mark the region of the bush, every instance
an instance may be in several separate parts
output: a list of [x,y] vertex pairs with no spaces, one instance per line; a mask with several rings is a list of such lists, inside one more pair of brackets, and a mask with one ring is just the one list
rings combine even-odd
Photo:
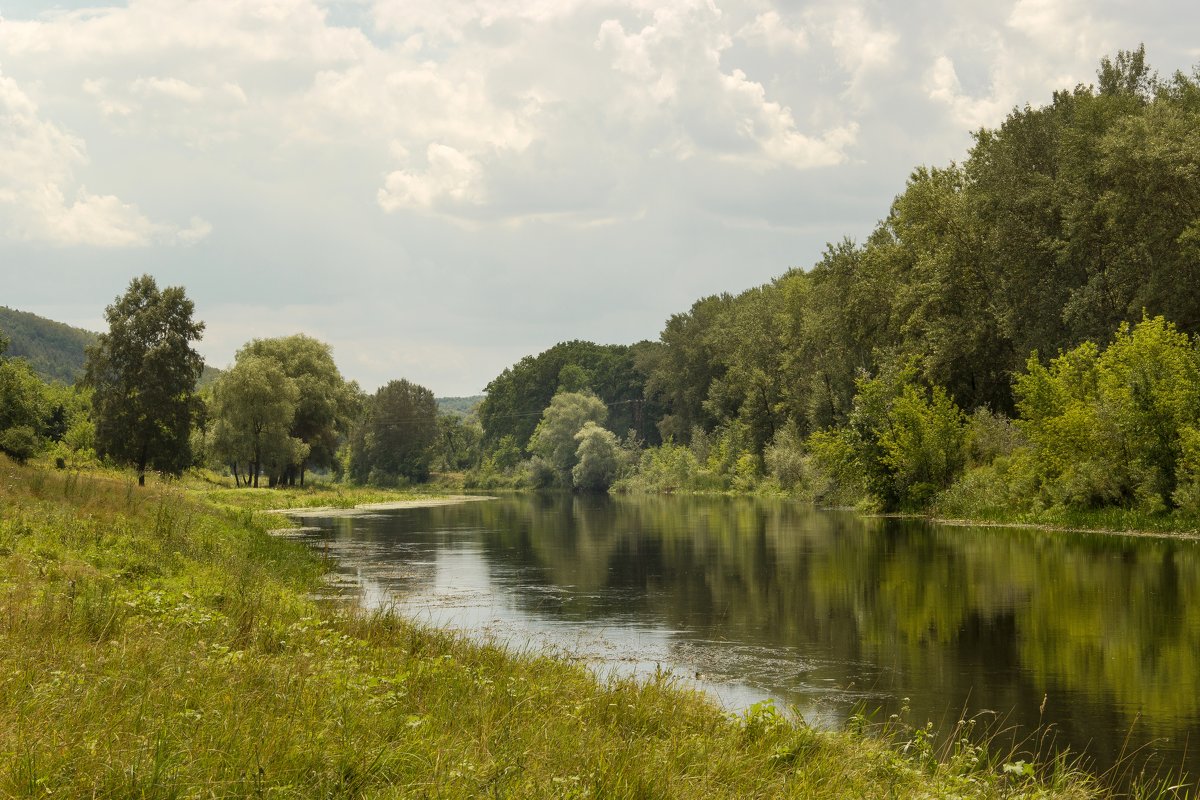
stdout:
[[593,422],[587,422],[574,437],[578,444],[576,455],[577,462],[572,471],[573,484],[577,488],[592,491],[606,491],[615,479],[620,462],[620,445],[615,435]]
[[663,493],[673,493],[679,491],[695,491],[701,484],[700,475],[702,470],[696,457],[690,448],[668,440],[659,447],[648,449],[643,452],[635,474],[618,482],[613,487],[619,491]]
[[1011,455],[1027,441],[1014,421],[1001,414],[994,413],[986,407],[976,408],[969,418],[967,435],[968,443],[968,464],[973,467],[991,464],[998,458]]
[[0,431],[0,450],[21,464],[33,456],[39,451],[41,443],[39,438],[31,426],[21,425]]
[[927,507],[939,491],[948,488],[966,465],[967,419],[941,386],[928,390],[916,385],[917,361],[911,361],[903,365],[889,367],[873,378],[859,377],[853,409],[846,427],[817,432],[808,440],[815,464],[829,480],[828,495],[821,502],[855,502],[877,505],[885,510],[919,510]]
[[1116,506],[1152,512],[1189,499],[1189,468],[1186,463],[1187,431],[1200,426],[1200,356],[1195,345],[1161,317],[1144,320],[1133,328],[1123,323],[1110,347],[1102,351],[1090,342],[1064,353],[1044,367],[1033,354],[1014,388],[1021,417],[1017,424],[1029,440],[1033,468],[1046,501],[1076,509]]
[[912,385],[907,385],[893,402],[888,413],[888,424],[879,437],[879,444],[884,451],[881,462],[889,468],[890,493],[901,508],[915,510],[927,507],[938,492],[949,487],[966,463],[967,426],[965,416],[941,387],[936,387],[928,394]]
[[864,470],[858,460],[858,450],[853,432],[845,428],[834,428],[814,432],[808,440],[814,474],[813,501],[826,505],[860,505],[866,501],[869,493],[866,486]]
[[764,451],[764,460],[768,475],[775,479],[783,491],[793,491],[808,487],[810,469],[802,438],[795,422],[790,420],[785,426],[779,429]]
[[1181,454],[1177,468],[1178,486],[1172,496],[1173,501],[1178,508],[1185,513],[1200,515],[1200,429],[1189,426],[1180,430]]

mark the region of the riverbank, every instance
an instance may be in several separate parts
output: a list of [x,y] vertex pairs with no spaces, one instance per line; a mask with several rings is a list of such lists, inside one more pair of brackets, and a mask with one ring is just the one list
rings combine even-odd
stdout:
[[472,644],[389,615],[365,615],[319,606],[306,597],[321,579],[321,564],[303,545],[267,534],[274,520],[253,507],[274,497],[165,485],[137,489],[134,480],[24,467],[0,459],[0,764],[0,795],[119,796],[186,795],[532,797],[1102,797],[1086,777],[1068,771],[1040,774],[1018,760],[992,762],[983,750],[949,736],[942,743],[897,721],[883,736],[817,732],[762,706],[736,719],[667,681],[599,683],[588,671],[559,661]]
[[280,514],[298,518],[313,517],[344,517],[355,516],[374,512],[433,507],[491,500],[495,497],[480,495],[448,495],[443,497],[430,497],[415,499],[392,500],[380,502],[361,503],[350,507],[326,506],[305,506],[286,508],[265,509],[264,513]]

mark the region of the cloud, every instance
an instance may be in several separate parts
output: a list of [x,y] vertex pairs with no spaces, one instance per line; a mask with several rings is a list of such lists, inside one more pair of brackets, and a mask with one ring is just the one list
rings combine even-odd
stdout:
[[776,10],[759,13],[752,22],[745,25],[736,33],[737,37],[753,44],[762,44],[772,52],[791,51],[797,53],[805,52],[809,44],[809,38],[804,28],[796,29],[789,26]]
[[427,165],[423,172],[399,170],[390,173],[378,195],[378,202],[386,212],[399,209],[432,210],[457,205],[478,205],[486,199],[482,185],[482,170],[479,163],[452,147],[435,143],[428,146],[426,159]]
[[1025,35],[1044,53],[1059,54],[1075,59],[1089,60],[1095,58],[1095,53],[1103,53],[1110,46],[1113,32],[1111,25],[1098,21],[1091,12],[1091,5],[1073,0],[1016,0],[1006,24]]
[[1013,105],[1016,95],[1015,88],[994,71],[990,95],[980,97],[969,96],[963,90],[952,59],[943,55],[936,59],[926,78],[926,90],[929,98],[948,107],[956,123],[973,131],[988,125],[995,125]]
[[143,247],[154,242],[192,244],[207,235],[211,228],[207,222],[195,218],[187,229],[150,221],[135,205],[123,202],[117,196],[94,194],[80,184],[69,200],[64,188],[73,185],[73,168],[87,164],[85,142],[41,117],[37,106],[12,78],[0,74],[0,207],[6,209],[7,224],[2,232],[10,238],[60,245],[83,245],[99,247]]
[[[733,45],[718,12],[713,6],[699,5],[656,11],[651,22],[635,32],[628,32],[619,20],[606,20],[600,28],[595,47],[609,55],[613,69],[627,77],[623,89],[627,103],[635,108],[634,119],[662,123],[658,148],[685,160],[705,156],[724,161],[740,162],[758,169],[788,168],[805,169],[841,163],[846,157],[846,149],[855,142],[856,128],[851,122],[814,134],[802,131],[789,107],[770,98],[766,87],[739,68],[725,70],[721,54]],[[754,24],[775,24],[758,18]]]

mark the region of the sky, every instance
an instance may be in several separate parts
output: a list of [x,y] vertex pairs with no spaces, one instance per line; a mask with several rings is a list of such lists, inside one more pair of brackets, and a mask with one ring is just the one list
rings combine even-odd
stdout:
[[254,0],[132,0],[123,6],[0,2],[0,304],[94,330],[105,329],[104,310],[140,273],[185,288],[207,330],[198,348],[211,364],[226,367],[247,340],[304,332],[330,344],[342,373],[368,390],[403,377],[445,396],[478,394],[507,365],[568,339],[624,344],[657,337],[668,317],[708,294],[740,291],[818,262],[827,242],[864,238],[886,213],[913,168],[965,160],[975,129],[998,126],[1013,107],[1048,103],[1054,90],[1092,83],[1101,57],[1145,43],[1149,63],[1164,76],[1200,64],[1200,7],[1193,3],[1038,0],[903,3],[680,0]]

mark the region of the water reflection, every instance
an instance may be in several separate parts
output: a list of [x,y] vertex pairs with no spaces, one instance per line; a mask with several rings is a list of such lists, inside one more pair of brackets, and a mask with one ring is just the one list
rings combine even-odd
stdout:
[[812,722],[834,726],[858,705],[889,713],[907,696],[915,723],[931,720],[947,731],[964,709],[1002,711],[1014,725],[1053,724],[1062,742],[1087,751],[1101,769],[1149,741],[1165,764],[1200,775],[1200,761],[1187,753],[1187,738],[1200,720],[1200,554],[1196,542],[1013,530],[940,527],[916,521],[868,519],[783,503],[721,498],[618,498],[558,496],[515,497],[489,502],[320,521],[312,537],[325,545],[369,605],[392,604],[423,619],[526,647],[568,652],[606,671],[641,673],[663,668],[703,685],[734,709],[771,695],[797,707]]

